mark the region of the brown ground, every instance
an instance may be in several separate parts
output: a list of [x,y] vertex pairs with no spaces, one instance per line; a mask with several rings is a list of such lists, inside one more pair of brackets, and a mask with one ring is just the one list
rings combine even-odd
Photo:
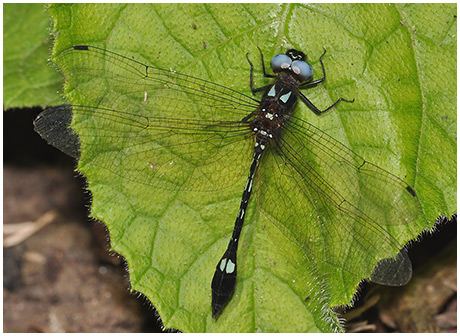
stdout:
[[[32,130],[33,113],[29,110],[18,116],[8,114],[15,111],[5,112],[4,214],[4,233],[11,233],[4,240],[3,326],[5,332],[131,332],[160,331],[155,314],[148,301],[128,291],[129,282],[123,259],[107,252],[108,241],[105,226],[100,223],[87,219],[89,195],[83,191],[84,181],[73,173],[73,161],[45,144]],[[38,226],[43,225],[37,232],[28,238],[23,237],[26,228]],[[58,216],[47,222],[46,216],[52,217],[50,210]],[[19,138],[23,139],[25,144],[18,144]],[[16,132],[23,129],[20,138]]]

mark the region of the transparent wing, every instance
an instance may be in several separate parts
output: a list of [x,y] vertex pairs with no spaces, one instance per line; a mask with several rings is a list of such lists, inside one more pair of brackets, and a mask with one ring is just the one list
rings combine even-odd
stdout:
[[258,199],[263,210],[277,225],[283,233],[294,240],[302,248],[306,250],[311,258],[326,261],[322,272],[328,275],[342,276],[347,273],[357,276],[361,274],[371,274],[371,280],[378,283],[390,285],[403,285],[411,278],[411,265],[409,259],[396,240],[385,229],[385,225],[399,225],[413,221],[417,217],[419,204],[414,192],[408,185],[395,176],[367,162],[343,145],[312,125],[297,118],[292,118],[282,137],[267,154],[259,172],[260,183],[256,184]]
[[356,212],[356,209],[365,214],[381,225],[400,225],[413,222],[419,215],[419,202],[414,190],[405,182],[396,176],[377,166],[365,160],[344,145],[316,127],[301,119],[293,117],[286,129],[281,146],[284,154],[289,157],[295,155],[299,169],[303,166],[308,167],[306,171],[312,174],[319,174],[326,179],[317,179],[317,190],[328,190],[327,195],[330,201],[334,203],[344,211]]
[[76,90],[82,99],[86,100],[84,105],[101,107],[118,111],[126,111],[133,115],[140,115],[153,117],[206,120],[233,121],[240,120],[259,105],[259,101],[236,91],[217,84],[173,71],[146,65],[121,55],[100,48],[89,46],[77,46],[65,50],[57,56],[56,61],[67,79],[67,92],[71,89]]
[[232,90],[207,81],[170,71],[148,66],[120,55],[91,46],[78,46],[63,51],[57,58],[57,63],[67,78],[66,91],[72,90],[89,106],[73,106],[73,117],[72,126],[80,137],[82,160],[108,170],[126,179],[161,188],[209,191],[224,188],[245,177],[251,159],[253,146],[252,133],[246,121],[239,121],[259,106],[256,100]]

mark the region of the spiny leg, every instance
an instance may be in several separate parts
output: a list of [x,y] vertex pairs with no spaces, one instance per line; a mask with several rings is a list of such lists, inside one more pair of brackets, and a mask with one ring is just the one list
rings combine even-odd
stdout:
[[[254,88],[253,79],[253,68],[254,68],[252,63],[249,59],[249,53],[247,53],[246,56],[251,68],[250,73],[250,87],[253,94],[257,93],[258,92],[266,90],[271,84],[269,84],[265,86],[257,88]],[[265,66],[263,62],[263,57],[262,52],[258,46],[258,48],[261,54],[262,60],[263,72],[265,77],[276,78],[276,76],[275,75],[267,74],[265,70]]]
[[[341,101],[352,103],[356,100],[355,99],[351,100],[346,99],[341,97],[335,102],[324,110],[321,110],[314,105],[309,99],[298,90],[296,90],[297,95],[315,114],[319,115],[329,110],[335,106]],[[321,55],[319,59],[321,64],[323,73],[323,77],[320,79],[310,82],[302,84],[298,86],[299,89],[311,87],[323,82],[326,80],[326,74],[324,65],[322,59],[326,52],[325,48],[324,51],[322,55]]]
[[267,73],[265,67],[264,59],[263,54],[260,48],[257,46],[258,49],[260,53],[261,57],[261,62],[263,70],[264,77],[271,78],[277,78],[277,76],[272,74]]
[[326,49],[324,49],[324,51],[322,55],[320,56],[319,60],[322,67],[323,77],[320,79],[310,82],[304,83],[299,85],[299,88],[306,88],[314,86],[325,81],[326,79],[326,74],[324,65],[322,59],[326,52]]
[[299,98],[316,114],[319,115],[329,110],[335,106],[340,102],[343,101],[351,103],[352,103],[356,100],[349,100],[342,98],[340,98],[330,106],[323,110],[318,109],[311,101],[298,90],[296,90],[296,93]]

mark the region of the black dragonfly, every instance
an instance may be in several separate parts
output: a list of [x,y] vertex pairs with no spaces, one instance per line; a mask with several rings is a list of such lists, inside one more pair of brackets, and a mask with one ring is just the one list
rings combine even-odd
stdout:
[[[370,280],[377,283],[398,286],[410,281],[412,270],[410,260],[402,247],[388,232],[386,225],[403,225],[413,222],[419,215],[419,202],[414,190],[400,178],[368,162],[341,143],[306,121],[294,116],[294,109],[299,99],[318,115],[329,110],[341,101],[354,102],[341,98],[324,110],[317,108],[300,90],[320,84],[326,80],[323,55],[319,58],[324,77],[313,81],[313,69],[302,52],[292,49],[271,59],[272,75],[266,72],[263,55],[260,50],[263,76],[276,79],[273,83],[259,88],[253,88],[253,65],[246,54],[250,67],[250,87],[253,93],[264,92],[260,100],[215,83],[176,72],[151,66],[98,47],[80,45],[64,50],[56,59],[67,80],[68,90],[73,89],[87,105],[64,106],[45,110],[35,121],[36,130],[50,143],[72,156],[86,155],[85,161],[132,181],[149,186],[173,190],[219,191],[247,179],[231,239],[224,254],[218,263],[212,281],[212,316],[217,318],[233,295],[237,276],[237,247],[251,193],[255,189],[259,208],[285,235],[301,247],[312,262],[323,261],[325,266],[319,270],[325,276],[346,273],[357,276],[370,273]],[[78,135],[68,128],[72,119],[78,130]],[[85,149],[91,147],[99,149],[85,155]],[[342,241],[343,248],[336,247],[335,241]],[[355,260],[348,264],[344,259]]]

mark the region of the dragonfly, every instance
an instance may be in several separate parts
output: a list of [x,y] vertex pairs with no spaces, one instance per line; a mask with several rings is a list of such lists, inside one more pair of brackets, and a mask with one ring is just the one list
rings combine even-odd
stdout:
[[[263,75],[274,81],[257,89],[254,85],[254,66],[246,53],[250,69],[249,84],[253,95],[244,94],[222,85],[171,70],[156,67],[96,46],[78,45],[62,51],[55,60],[66,77],[68,87],[80,96],[85,105],[69,105],[47,109],[35,120],[35,128],[47,141],[72,156],[78,157],[90,148],[98,148],[84,157],[88,162],[130,181],[155,188],[170,190],[212,191],[222,193],[231,186],[246,182],[231,237],[226,249],[217,264],[211,283],[211,300],[212,316],[217,319],[233,296],[237,279],[237,254],[239,240],[251,195],[254,191],[258,207],[281,232],[300,247],[312,261],[323,261],[327,268],[323,268],[324,277],[329,272],[356,274],[370,274],[369,279],[376,283],[395,286],[405,285],[412,276],[411,263],[404,248],[388,231],[388,226],[409,224],[417,219],[420,205],[415,191],[402,179],[367,161],[346,146],[310,123],[295,115],[298,100],[319,116],[342,102],[351,103],[355,100],[340,98],[325,109],[319,109],[301,91],[325,82],[324,51],[319,60],[322,70],[322,78],[314,79],[312,66],[304,53],[295,49],[274,56],[270,63],[273,74],[266,72],[263,54],[259,48]],[[363,269],[344,262],[346,258],[354,259]],[[342,250],[331,242],[338,239],[344,242]],[[78,134],[69,128],[71,120],[78,129]]]

